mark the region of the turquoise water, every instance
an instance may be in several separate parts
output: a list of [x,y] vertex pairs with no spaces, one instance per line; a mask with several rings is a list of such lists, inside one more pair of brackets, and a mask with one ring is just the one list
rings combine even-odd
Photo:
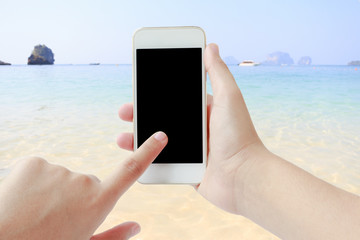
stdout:
[[[305,67],[244,67],[230,66],[230,69],[243,93],[250,108],[262,111],[262,114],[270,114],[275,109],[281,108],[290,116],[307,115],[315,110],[319,113],[330,114],[340,114],[344,117],[359,120],[360,92],[360,69],[355,72],[354,67],[340,66],[327,66]],[[90,66],[86,65],[24,66],[20,65],[8,67],[3,65],[0,69],[0,79],[1,83],[0,94],[0,109],[8,109],[7,114],[20,113],[14,109],[30,110],[34,107],[60,107],[70,104],[87,108],[93,108],[110,106],[124,102],[132,101],[132,94],[131,65],[112,65]],[[209,86],[207,91],[212,92]]]
[[[113,150],[114,140],[119,131],[131,131],[131,124],[122,122],[117,119],[117,109],[123,103],[132,101],[132,72],[131,65],[103,65],[97,66],[79,65],[30,66],[22,65],[14,66],[0,66],[0,133],[0,169],[5,169],[13,163],[15,158],[28,154],[35,155],[68,156],[70,166],[78,166],[82,157],[94,158],[93,164],[84,168],[93,172],[101,151],[108,151],[101,148],[110,145]],[[360,70],[346,66],[272,67],[247,67],[229,66],[238,85],[241,89],[259,134],[267,146],[273,151],[306,169],[330,181],[330,174],[341,175],[344,180],[344,184],[359,185],[360,165],[359,139],[360,131]],[[111,152],[108,157],[110,162],[113,157]],[[208,81],[208,92],[212,91]],[[95,146],[99,148],[95,155]]]

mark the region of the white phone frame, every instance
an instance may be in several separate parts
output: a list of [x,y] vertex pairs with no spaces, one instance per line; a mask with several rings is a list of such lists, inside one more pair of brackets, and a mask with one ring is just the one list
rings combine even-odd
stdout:
[[146,27],[136,31],[133,36],[133,79],[134,124],[134,151],[138,148],[137,129],[137,98],[136,94],[137,90],[136,71],[136,49],[167,48],[202,48],[202,99],[203,137],[203,163],[179,164],[151,164],[141,177],[137,180],[141,183],[150,184],[196,184],[201,182],[206,168],[207,158],[207,105],[206,82],[206,76],[203,56],[206,44],[206,39],[205,32],[199,27]]

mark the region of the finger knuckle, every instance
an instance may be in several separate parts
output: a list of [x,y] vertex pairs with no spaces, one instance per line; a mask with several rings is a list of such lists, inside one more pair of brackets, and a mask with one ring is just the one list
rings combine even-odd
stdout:
[[19,165],[26,168],[38,168],[43,166],[46,162],[46,160],[40,157],[34,156],[30,156],[32,157],[27,157],[23,159],[19,162]]
[[46,160],[40,157],[36,156],[34,156],[30,157],[28,158],[30,159],[26,160],[32,164],[37,165],[41,165],[45,163],[46,161]]
[[101,182],[99,178],[97,176],[90,174],[87,175],[87,176],[92,179],[93,179],[93,181],[100,183]]
[[131,157],[125,162],[124,166],[125,170],[131,175],[134,176],[138,176],[142,174],[144,170],[143,168],[138,162],[135,158]]
[[102,197],[100,184],[96,181],[92,175],[83,174],[79,173],[75,173],[71,172],[71,176],[72,181],[70,181],[70,184],[77,189],[77,193],[73,193],[76,195],[74,201],[79,201],[78,194],[82,194],[86,199],[86,203],[81,203],[86,205],[86,207],[93,209],[97,209],[101,208],[99,204],[101,204],[101,199]]
[[75,180],[77,184],[79,184],[81,186],[89,186],[94,184],[95,182],[94,178],[91,177],[91,176],[83,174],[76,174]]
[[71,175],[72,172],[68,169],[62,166],[54,165],[55,166],[51,166],[53,167],[53,171],[55,172],[59,172],[57,173],[61,176],[66,176],[64,177]]
[[151,141],[152,142],[147,142],[142,145],[144,146],[142,146],[144,151],[148,153],[152,153],[156,151],[157,147],[157,143],[156,145],[155,143]]

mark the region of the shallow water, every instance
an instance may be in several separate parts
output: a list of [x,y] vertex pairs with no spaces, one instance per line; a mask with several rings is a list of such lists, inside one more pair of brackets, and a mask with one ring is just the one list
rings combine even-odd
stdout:
[[[132,124],[120,121],[117,116],[117,109],[123,103],[132,101],[131,65],[108,65],[92,66],[82,65],[26,66],[0,66],[0,179],[6,176],[19,157],[31,155],[41,156],[50,161],[67,167],[73,170],[97,175],[100,179],[106,177],[129,152],[119,149],[115,142],[116,136],[123,131],[132,131]],[[339,66],[291,67],[245,67],[229,66],[243,94],[257,131],[267,147],[272,151],[317,176],[333,184],[356,194],[360,193],[360,71],[355,71],[354,67]],[[276,239],[271,234],[244,218],[226,213],[214,207],[200,196],[189,186],[167,186],[163,185],[151,186],[135,184],[121,199],[99,230],[100,231],[127,220],[136,220],[142,225],[142,232],[134,239]]]

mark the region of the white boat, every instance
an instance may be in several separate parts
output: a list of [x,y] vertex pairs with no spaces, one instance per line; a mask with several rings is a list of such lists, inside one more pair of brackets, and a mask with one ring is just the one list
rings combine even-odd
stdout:
[[250,60],[245,60],[238,65],[240,66],[257,66],[261,64],[259,63],[255,63],[254,61]]

